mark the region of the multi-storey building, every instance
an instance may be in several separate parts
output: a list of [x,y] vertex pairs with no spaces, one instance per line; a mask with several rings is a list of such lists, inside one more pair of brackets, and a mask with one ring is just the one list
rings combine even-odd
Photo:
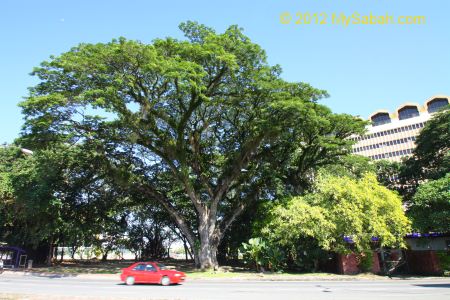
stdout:
[[386,110],[379,110],[373,113],[369,118],[371,124],[367,128],[367,133],[363,136],[351,138],[357,141],[353,146],[353,153],[368,157],[374,160],[386,159],[392,161],[400,161],[402,157],[410,155],[415,147],[415,141],[417,136],[427,121],[431,118],[432,114],[449,104],[449,96],[442,95],[438,95],[426,100],[423,106],[416,103],[405,103],[399,107],[395,112],[390,113]]

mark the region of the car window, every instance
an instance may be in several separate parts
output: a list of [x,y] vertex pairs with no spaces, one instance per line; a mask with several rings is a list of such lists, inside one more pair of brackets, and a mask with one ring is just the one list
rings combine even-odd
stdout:
[[147,264],[145,268],[145,271],[156,271],[156,268],[152,265],[151,264]]
[[163,264],[157,263],[158,268],[161,270],[167,270],[167,267]]
[[146,265],[144,264],[139,264],[132,269],[135,271],[144,271],[146,267]]

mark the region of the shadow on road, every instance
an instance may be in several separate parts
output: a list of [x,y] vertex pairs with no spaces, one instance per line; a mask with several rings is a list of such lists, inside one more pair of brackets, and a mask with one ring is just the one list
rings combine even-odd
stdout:
[[448,283],[437,283],[435,284],[416,284],[415,286],[425,287],[436,288],[450,288],[450,283],[446,284]]
[[76,277],[76,275],[70,274],[60,274],[38,273],[33,272],[31,273],[27,273],[26,276],[30,276],[37,277],[53,279],[63,278],[70,277]]
[[35,272],[30,272],[19,270],[8,270],[8,272],[4,272],[0,273],[1,274],[9,275],[10,274],[14,275],[15,274],[23,274],[23,276],[46,278],[52,279],[70,277],[77,277],[78,274],[63,274],[59,273],[55,274],[55,273]]
[[[167,288],[165,289],[172,287],[178,286],[182,286],[182,284],[177,284],[179,283],[173,284],[168,285],[170,286],[162,286],[161,284],[153,283],[136,283],[132,286],[127,286],[125,283],[121,282],[120,283],[116,283],[115,285],[122,286],[126,286],[130,288],[132,288],[134,286],[158,286],[162,288]],[[1,300],[1,297],[0,299]]]

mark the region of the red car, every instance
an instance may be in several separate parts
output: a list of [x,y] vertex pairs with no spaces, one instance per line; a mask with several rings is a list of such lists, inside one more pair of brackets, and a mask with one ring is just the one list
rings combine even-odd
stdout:
[[121,281],[128,285],[132,285],[136,283],[155,283],[160,284],[166,286],[172,284],[176,284],[180,283],[184,281],[186,277],[185,273],[179,271],[173,270],[168,270],[165,265],[155,262],[137,262],[126,268],[122,269],[122,274],[120,275]]

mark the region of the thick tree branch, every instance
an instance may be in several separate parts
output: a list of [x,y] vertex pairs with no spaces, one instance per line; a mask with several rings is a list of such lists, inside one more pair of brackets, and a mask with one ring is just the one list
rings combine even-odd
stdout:
[[232,183],[241,173],[243,168],[247,167],[256,150],[265,137],[267,133],[261,133],[253,139],[246,144],[237,158],[233,163],[228,173],[218,180],[218,185],[214,193],[214,197],[211,203],[211,213],[210,218],[216,218],[218,204],[228,190],[229,187]]
[[217,228],[217,233],[216,235],[219,243],[222,238],[227,230],[232,224],[243,212],[251,203],[256,201],[258,197],[259,193],[259,189],[257,187],[249,197],[247,202],[239,202],[237,205],[228,217],[227,219],[222,220],[218,227]]
[[136,142],[140,144],[156,154],[168,165],[175,177],[179,182],[183,184],[184,188],[190,199],[197,211],[201,214],[204,212],[204,208],[202,204],[196,194],[188,178],[181,172],[178,169],[174,164],[170,157],[165,153],[161,150],[158,149],[149,142],[147,141],[141,140]]

